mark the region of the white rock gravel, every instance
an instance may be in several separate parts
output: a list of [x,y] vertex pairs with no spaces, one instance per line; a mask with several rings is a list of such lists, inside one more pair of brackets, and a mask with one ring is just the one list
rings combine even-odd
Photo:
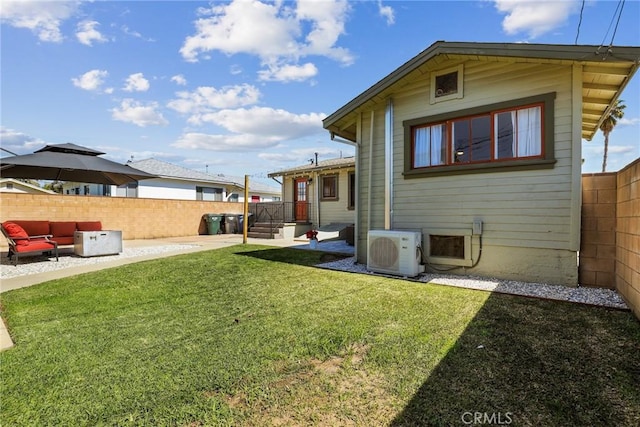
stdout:
[[176,244],[174,245],[155,246],[132,248],[125,248],[119,255],[110,255],[91,257],[80,257],[72,254],[64,253],[58,257],[60,261],[56,262],[55,257],[33,256],[27,256],[20,258],[17,266],[15,266],[8,260],[6,251],[3,251],[0,261],[0,279],[6,279],[33,274],[44,273],[69,268],[115,261],[123,259],[157,254],[168,252],[179,251],[192,248],[197,246],[191,245],[182,245]]
[[354,256],[340,260],[319,264],[318,267],[334,270],[383,276],[427,283],[445,285],[519,295],[602,306],[620,309],[629,309],[622,298],[615,290],[598,288],[580,287],[576,288],[549,284],[520,282],[493,278],[424,273],[414,278],[402,277],[370,272],[366,269],[366,265],[356,263]]

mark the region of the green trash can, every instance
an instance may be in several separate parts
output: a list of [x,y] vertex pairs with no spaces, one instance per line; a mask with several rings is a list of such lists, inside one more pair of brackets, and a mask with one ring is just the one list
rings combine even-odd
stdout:
[[207,235],[216,235],[220,233],[220,227],[222,220],[222,214],[214,214],[211,213],[203,215],[203,218],[207,226]]

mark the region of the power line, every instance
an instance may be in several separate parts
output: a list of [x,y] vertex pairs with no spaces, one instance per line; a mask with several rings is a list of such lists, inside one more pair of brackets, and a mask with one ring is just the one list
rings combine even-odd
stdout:
[[608,28],[607,31],[603,37],[603,39],[596,53],[599,53],[600,48],[604,46],[606,39],[610,31],[613,24],[613,22],[619,9],[620,9],[621,2],[625,1],[623,0],[619,1],[615,11],[612,17]]
[[582,4],[580,12],[579,23],[578,22],[577,32],[574,45],[575,43],[577,46],[579,34],[580,33],[580,29],[583,17],[583,13],[585,2],[585,0],[582,0]]
[[624,6],[625,0],[621,0],[621,3],[620,12],[617,19],[615,28],[614,29],[609,47],[613,46],[614,39],[617,32],[617,30],[621,17]]

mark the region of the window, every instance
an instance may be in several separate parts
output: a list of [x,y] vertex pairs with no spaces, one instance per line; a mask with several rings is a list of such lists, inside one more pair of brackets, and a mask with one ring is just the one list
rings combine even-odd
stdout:
[[223,188],[205,187],[196,186],[196,200],[209,201],[223,201]]
[[405,176],[409,177],[426,174],[448,174],[459,171],[485,170],[489,168],[542,167],[552,167],[555,162],[553,136],[553,103],[555,93],[507,102],[481,108],[477,108],[425,118],[405,121]]
[[338,200],[338,175],[330,175],[328,176],[321,176],[321,187],[322,195],[321,200]]
[[458,99],[463,97],[463,64],[459,65],[459,66],[431,73],[431,104],[452,99]]
[[443,265],[472,266],[473,262],[471,257],[472,249],[472,239],[471,230],[441,229],[433,230],[433,234],[429,233],[426,242],[427,246],[426,250],[428,263]]
[[348,175],[349,188],[348,197],[348,203],[347,207],[350,211],[351,210],[355,209],[355,205],[356,201],[355,202],[356,192],[356,185],[355,172],[349,172]]

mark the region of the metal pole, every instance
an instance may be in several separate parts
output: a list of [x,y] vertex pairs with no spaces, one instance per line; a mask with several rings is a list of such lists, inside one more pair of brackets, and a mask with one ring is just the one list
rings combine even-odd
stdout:
[[248,230],[248,225],[249,219],[248,213],[249,204],[248,206],[249,200],[249,175],[245,175],[244,190],[244,207],[243,236],[243,244],[247,244]]

